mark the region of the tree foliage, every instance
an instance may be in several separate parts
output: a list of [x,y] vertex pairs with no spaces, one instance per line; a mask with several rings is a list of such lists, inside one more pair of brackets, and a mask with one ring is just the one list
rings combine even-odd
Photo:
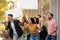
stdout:
[[0,20],[4,20],[5,18],[5,13],[4,12],[8,9],[7,5],[9,3],[5,1],[7,0],[0,0]]

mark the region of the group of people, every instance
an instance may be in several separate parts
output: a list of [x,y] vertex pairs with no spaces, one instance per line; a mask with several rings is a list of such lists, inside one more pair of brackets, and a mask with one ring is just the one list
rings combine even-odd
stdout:
[[[48,15],[38,15],[36,17],[28,18],[28,21],[25,16],[22,18],[22,22],[20,22],[19,20],[15,20],[15,19],[13,19],[13,15],[12,14],[8,14],[8,25],[5,24],[6,27],[5,28],[6,30],[9,30],[9,35],[13,40],[18,40],[18,38],[22,37],[23,33],[26,31],[27,34],[27,40],[57,40],[57,29],[59,28],[57,27],[58,26],[56,20],[54,19],[54,15],[52,13],[48,13]],[[43,18],[45,18],[46,19],[47,25],[48,25],[46,29],[46,26],[43,24]],[[42,11],[44,13],[43,9]],[[44,17],[42,18],[42,17]],[[22,40],[22,39],[21,39]]]

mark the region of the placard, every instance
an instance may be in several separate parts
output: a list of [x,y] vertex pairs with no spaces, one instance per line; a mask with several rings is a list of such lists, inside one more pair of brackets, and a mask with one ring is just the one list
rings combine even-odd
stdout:
[[19,17],[23,16],[23,14],[22,9],[15,8],[7,11],[5,11],[6,15],[7,18],[8,14],[12,14],[14,19]]
[[17,8],[28,9],[38,9],[38,0],[17,0]]

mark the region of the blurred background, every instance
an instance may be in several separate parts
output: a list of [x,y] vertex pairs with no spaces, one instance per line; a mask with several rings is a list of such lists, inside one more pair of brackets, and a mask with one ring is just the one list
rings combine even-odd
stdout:
[[[29,2],[28,0],[0,0],[0,35],[4,37],[5,36],[6,30],[5,30],[5,27],[3,23],[4,22],[4,20],[8,20],[6,19],[6,14],[5,14],[5,11],[10,10],[15,8],[21,8],[23,13],[28,19],[29,17],[34,17],[34,16],[37,16],[38,14],[41,14],[41,6],[42,6],[42,4],[44,4],[44,10],[45,10],[45,14],[48,14],[49,12],[52,12],[55,15],[54,17],[55,17],[56,20],[57,20],[58,23],[58,26],[60,26],[59,24],[60,24],[60,21],[59,21],[60,19],[59,13],[60,13],[59,9],[60,10],[60,5],[59,2],[60,2],[60,0],[36,0],[37,1],[34,0]],[[59,40],[59,37],[60,37],[59,31],[58,34],[59,34],[58,39]],[[33,2],[37,4],[33,4]],[[19,19],[20,17],[15,19]],[[32,3],[32,4],[30,4],[30,2]],[[60,30],[60,27],[58,31]],[[29,6],[29,5],[31,5]],[[35,6],[35,5],[37,5]],[[36,7],[34,8],[34,7]],[[33,5],[32,4],[33,4]],[[34,5],[34,6],[33,5]],[[33,7],[32,6],[33,6]],[[58,17],[59,16],[59,17]]]

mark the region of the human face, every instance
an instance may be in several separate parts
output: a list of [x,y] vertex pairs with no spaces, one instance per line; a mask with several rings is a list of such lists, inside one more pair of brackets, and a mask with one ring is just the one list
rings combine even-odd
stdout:
[[8,16],[8,21],[11,21],[13,18],[14,17]]
[[31,19],[28,19],[28,23],[32,24],[30,23],[32,23]]
[[48,14],[48,19],[51,20],[52,18],[51,14]]

